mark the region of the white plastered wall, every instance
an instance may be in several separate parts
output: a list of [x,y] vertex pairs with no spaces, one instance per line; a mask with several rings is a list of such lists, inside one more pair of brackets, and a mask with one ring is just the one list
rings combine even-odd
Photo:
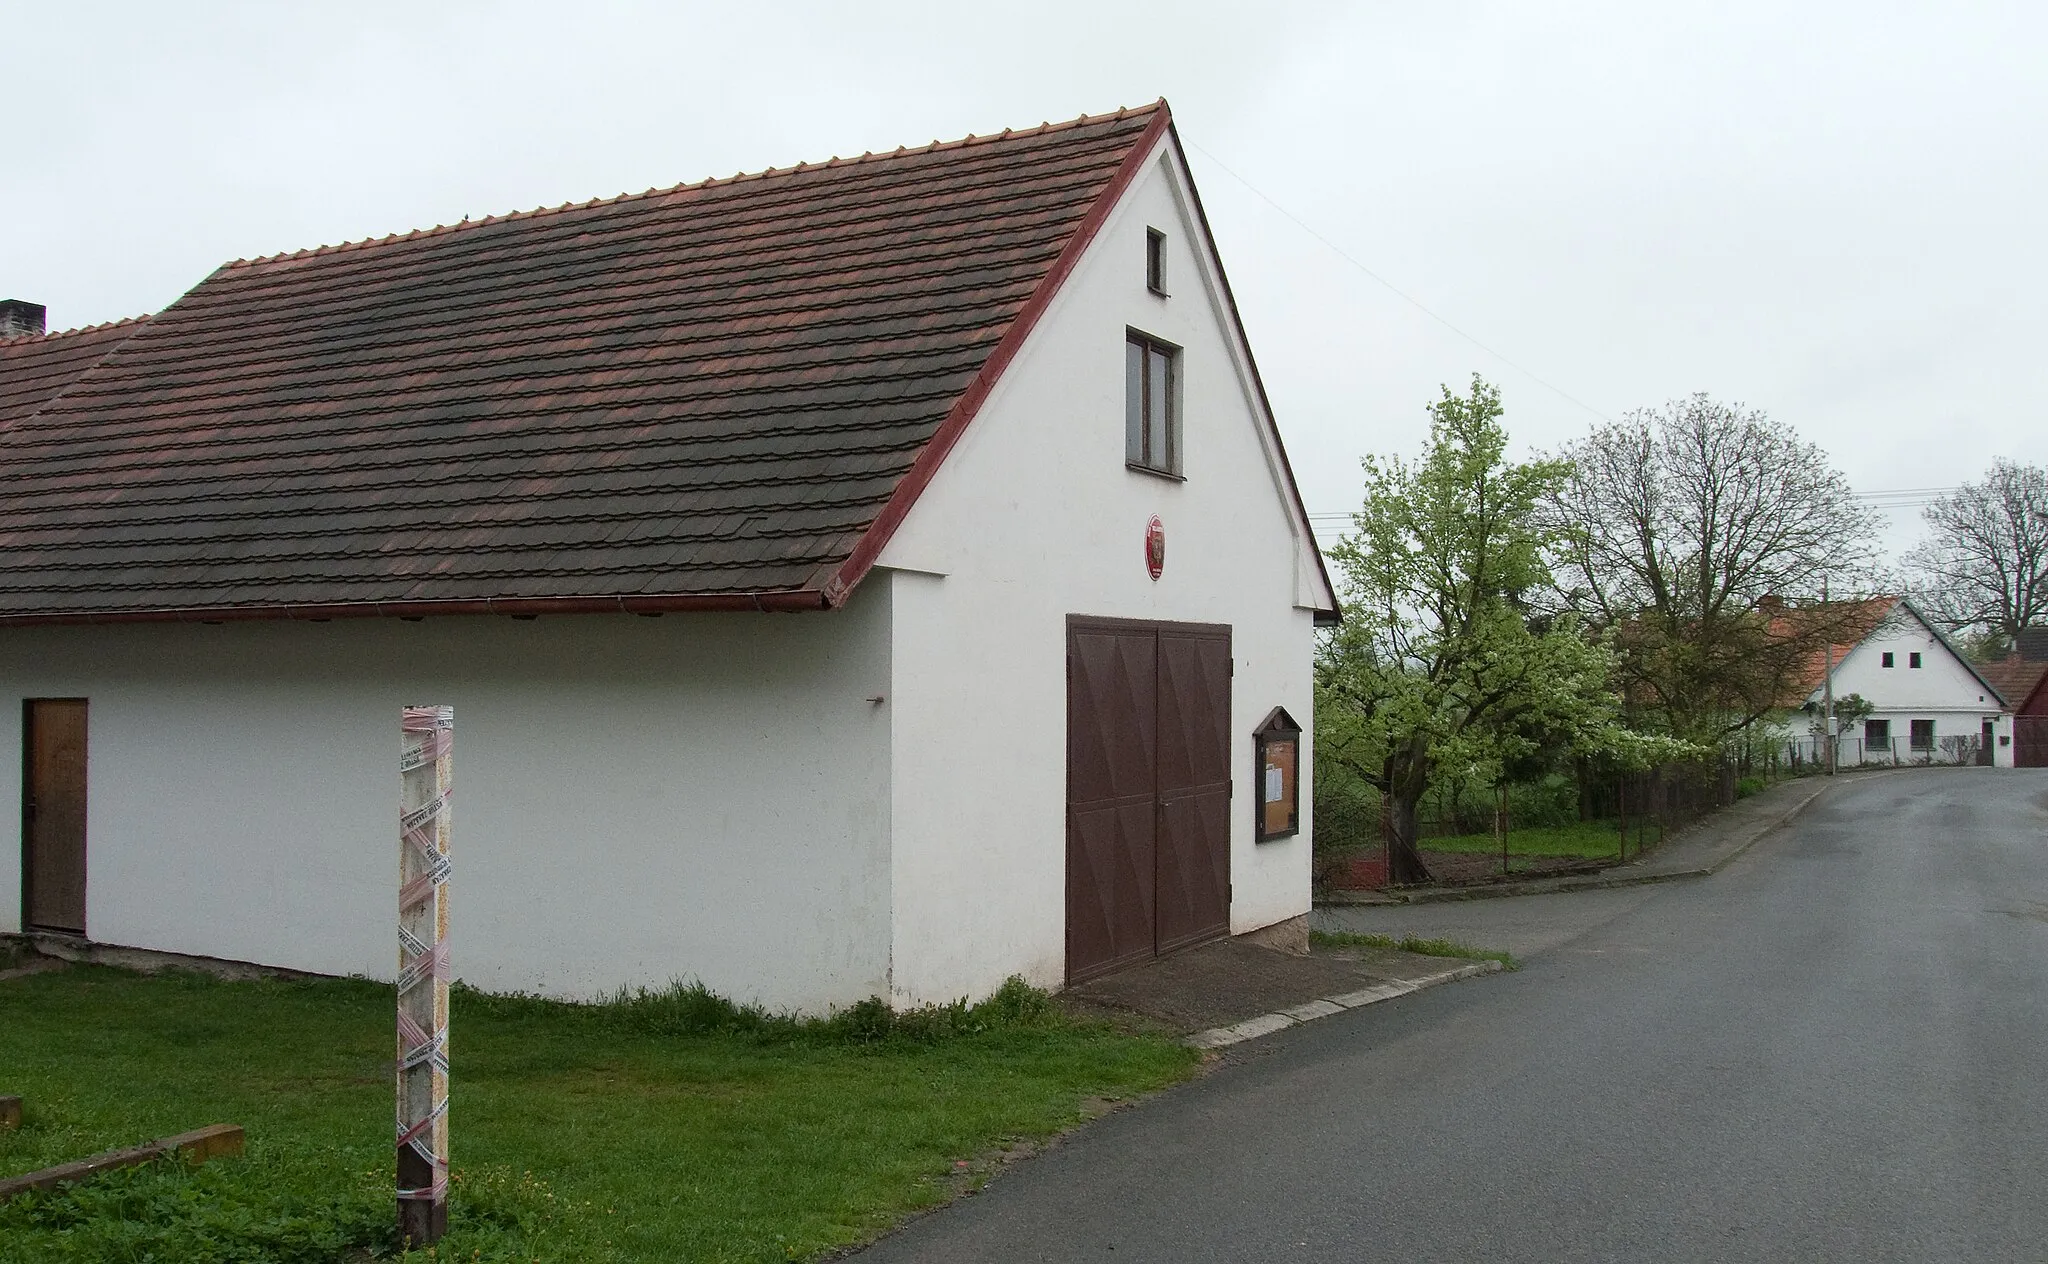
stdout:
[[[407,703],[452,703],[457,721],[452,948],[458,976],[484,989],[576,997],[694,977],[733,998],[814,1011],[888,993],[888,711],[870,700],[888,689],[889,590],[878,584],[834,613],[434,619],[0,630],[0,700],[81,695],[89,700],[88,936],[100,942],[388,979],[395,969],[398,708]],[[0,812],[0,929],[19,928],[18,817]],[[19,802],[20,725],[0,724],[0,800]]]
[[[1013,973],[1056,987],[1065,973],[1066,615],[1075,614],[1231,625],[1233,657],[1232,931],[1243,933],[1310,910],[1310,760],[1302,758],[1300,835],[1254,844],[1251,730],[1277,705],[1310,726],[1314,604],[1327,601],[1309,541],[1289,510],[1277,448],[1270,442],[1171,147],[1162,145],[1135,181],[880,559],[893,594],[894,1001],[910,1004],[984,995]],[[1130,327],[1182,346],[1183,483],[1125,468],[1124,345]],[[1145,289],[1146,228],[1167,233],[1167,299]],[[1167,532],[1164,577],[1149,578],[1143,552],[1147,520],[1156,513]]]
[[[1856,694],[1872,704],[1871,719],[1887,720],[1902,759],[1908,755],[1912,720],[1932,720],[1936,742],[1948,737],[1981,737],[1983,721],[1994,722],[1994,756],[1997,766],[2011,767],[2015,756],[2011,743],[2012,720],[1999,698],[1910,611],[1901,608],[1838,661],[1832,678],[1837,699]],[[1845,743],[1861,737],[1860,730],[1845,733]],[[1883,654],[1893,654],[1893,667],[1883,667]],[[1914,653],[1920,654],[1921,667],[1910,666]],[[1851,758],[1852,746],[1845,744],[1843,758]],[[1810,700],[1819,703],[1822,691],[1816,690]]]

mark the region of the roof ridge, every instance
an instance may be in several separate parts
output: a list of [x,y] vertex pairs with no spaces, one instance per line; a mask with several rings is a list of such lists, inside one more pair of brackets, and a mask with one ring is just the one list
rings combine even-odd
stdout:
[[25,334],[0,338],[0,348],[67,337],[74,335],[101,332],[132,324],[144,323],[152,319],[155,313],[144,314],[63,330],[48,331],[38,334]]
[[222,266],[224,270],[332,254],[420,238],[442,236],[491,224],[528,220],[599,206],[652,199],[685,192],[793,175],[800,172],[847,167],[872,162],[948,151],[1009,140],[1021,140],[1097,124],[1148,116],[1165,106],[1164,97],[1147,104],[1094,115],[1084,114],[1072,119],[986,135],[971,134],[952,141],[935,140],[923,146],[898,148],[879,153],[870,150],[853,157],[834,156],[824,161],[801,161],[791,166],[717,177],[600,198],[489,215],[476,219],[466,217],[454,223],[258,256],[233,260]]

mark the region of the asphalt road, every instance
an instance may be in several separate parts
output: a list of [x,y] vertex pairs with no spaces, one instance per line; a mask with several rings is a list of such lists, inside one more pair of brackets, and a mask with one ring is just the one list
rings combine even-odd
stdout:
[[1661,888],[1522,969],[1331,1017],[1238,1048],[1218,1071],[1146,1105],[1110,1116],[953,1207],[916,1222],[859,1257],[863,1264],[903,1261],[1705,1261],[2048,1261],[2048,772],[1964,769],[1903,772],[1842,785],[1715,878]]

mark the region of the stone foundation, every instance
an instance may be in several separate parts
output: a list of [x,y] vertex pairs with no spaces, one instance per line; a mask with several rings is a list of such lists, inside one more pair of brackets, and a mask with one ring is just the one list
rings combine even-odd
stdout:
[[1237,936],[1238,940],[1292,955],[1307,956],[1310,950],[1308,916],[1304,914]]

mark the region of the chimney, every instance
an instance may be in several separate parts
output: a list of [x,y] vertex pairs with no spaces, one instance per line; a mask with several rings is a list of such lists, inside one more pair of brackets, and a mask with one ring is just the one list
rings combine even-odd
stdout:
[[17,299],[0,300],[0,339],[28,335],[43,335],[46,331],[46,306]]
[[1756,608],[1768,615],[1775,615],[1781,612],[1784,606],[1784,601],[1782,597],[1775,594],[1766,594],[1757,599]]

